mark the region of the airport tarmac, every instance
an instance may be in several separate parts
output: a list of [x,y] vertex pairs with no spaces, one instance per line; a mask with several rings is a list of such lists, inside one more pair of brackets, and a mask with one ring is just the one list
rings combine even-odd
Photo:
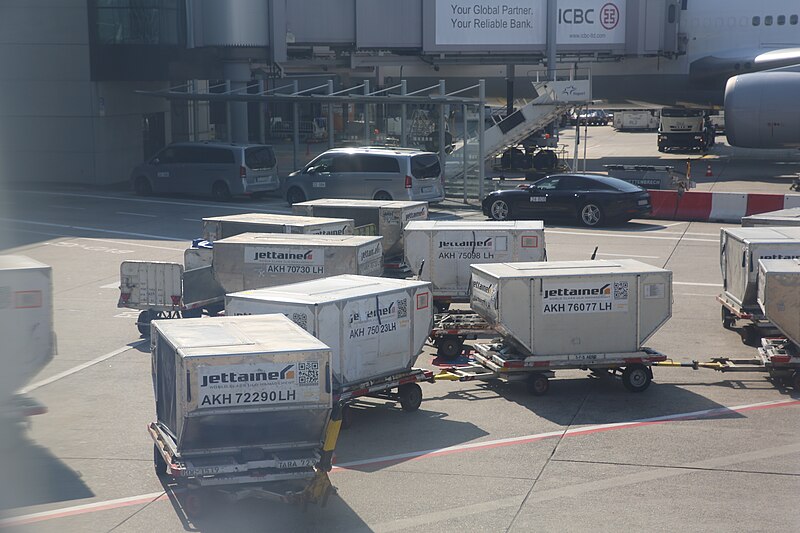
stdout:
[[[443,382],[423,385],[424,400],[419,412],[409,413],[377,399],[354,408],[353,427],[341,433],[331,480],[338,490],[325,508],[302,508],[261,501],[214,505],[204,517],[186,516],[170,487],[162,484],[153,471],[152,444],[145,427],[154,417],[148,341],[140,337],[134,325],[136,312],[116,308],[120,261],[127,259],[180,261],[189,240],[200,235],[202,217],[254,211],[289,213],[280,198],[224,204],[185,198],[138,198],[129,194],[87,190],[15,191],[0,196],[0,250],[27,255],[53,266],[58,356],[24,389],[49,408],[49,413],[32,418],[28,428],[3,428],[0,458],[0,526],[16,531],[417,531],[767,531],[797,530],[800,511],[791,498],[800,488],[800,393],[769,383],[761,373],[722,374],[707,370],[656,368],[654,384],[642,394],[628,393],[617,379],[590,377],[583,371],[558,372],[546,396],[531,397],[523,386]],[[599,259],[633,258],[674,271],[673,318],[646,344],[680,361],[726,356],[749,357],[755,349],[743,344],[736,333],[722,329],[720,318],[719,229],[725,224],[637,220],[623,226],[593,230],[567,225],[547,225],[546,236],[549,260],[587,259],[597,246]],[[720,177],[697,187],[747,187],[746,191],[788,192],[781,165],[766,157],[725,155],[724,146],[704,159],[719,161]],[[678,162],[686,156],[657,154],[653,134],[619,134],[608,128],[589,128],[589,171],[605,160],[633,157]],[[431,218],[483,218],[479,212],[448,202],[431,210]],[[436,370],[428,347],[416,365]]]

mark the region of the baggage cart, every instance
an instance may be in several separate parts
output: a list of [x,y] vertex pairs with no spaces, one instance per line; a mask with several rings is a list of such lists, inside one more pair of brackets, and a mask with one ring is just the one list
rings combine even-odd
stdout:
[[146,336],[150,334],[150,322],[155,319],[185,318],[200,317],[205,310],[209,315],[215,315],[224,309],[224,291],[215,278],[211,266],[187,270],[179,263],[131,260],[122,262],[120,268],[120,296],[117,307],[141,310],[135,323],[140,334]]
[[744,344],[751,346],[757,346],[761,338],[778,334],[778,330],[766,316],[757,305],[744,307],[727,293],[723,292],[715,298],[721,305],[721,318],[723,327],[728,330],[737,331],[740,335]]
[[500,343],[476,344],[471,363],[465,366],[446,368],[434,376],[434,380],[461,381],[485,381],[498,380],[502,382],[524,382],[529,392],[535,395],[544,395],[549,389],[549,379],[554,377],[556,370],[578,369],[587,370],[597,376],[610,374],[619,375],[626,389],[632,392],[642,392],[648,388],[653,378],[652,367],[655,363],[667,360],[665,355],[646,346],[634,352],[610,353],[588,353],[540,356],[522,354],[509,344]]
[[464,349],[464,341],[469,340],[475,340],[479,338],[493,338],[498,336],[497,331],[484,319],[474,312],[465,310],[451,310],[434,316],[434,323],[430,336],[430,340],[437,349],[437,355],[446,358],[454,358],[462,354]]
[[231,501],[247,498],[264,498],[290,503],[324,503],[332,489],[328,476],[341,422],[341,408],[332,399],[329,348],[281,314],[153,322],[152,363],[157,420],[147,426],[154,443],[154,465],[158,476],[168,476],[181,490],[179,497],[188,515],[203,513],[205,500],[212,495]]

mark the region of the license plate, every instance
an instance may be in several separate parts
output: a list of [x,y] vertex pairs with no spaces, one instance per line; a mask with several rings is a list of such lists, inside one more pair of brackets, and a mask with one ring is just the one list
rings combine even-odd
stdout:
[[422,187],[421,192],[424,193],[428,193],[433,191],[433,187],[431,186],[427,186],[429,187]]
[[300,458],[302,459],[280,460],[276,461],[277,467],[283,469],[290,468],[294,468],[309,467],[314,466],[315,462],[314,458]]
[[638,201],[638,205],[642,206],[647,205],[648,201],[649,200],[643,199]]
[[326,183],[324,182],[312,182],[312,187],[315,188],[324,188],[326,187]]

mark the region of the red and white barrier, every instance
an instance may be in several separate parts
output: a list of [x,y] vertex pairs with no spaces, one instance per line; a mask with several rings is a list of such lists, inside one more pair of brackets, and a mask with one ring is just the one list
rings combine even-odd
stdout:
[[772,194],[690,191],[678,196],[677,191],[665,190],[649,190],[653,207],[652,218],[668,220],[740,222],[742,217],[750,215],[795,207],[800,207],[800,194]]

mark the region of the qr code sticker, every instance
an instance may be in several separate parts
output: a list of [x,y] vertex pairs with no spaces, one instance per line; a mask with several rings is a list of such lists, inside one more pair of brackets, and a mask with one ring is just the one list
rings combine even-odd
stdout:
[[397,301],[397,313],[398,319],[407,318],[408,314],[408,300],[405,298]]
[[292,313],[291,320],[304,329],[307,330],[307,315],[304,313]]
[[614,300],[628,300],[628,281],[622,281],[620,282],[614,282]]
[[298,381],[299,385],[310,386],[315,386],[319,384],[319,361],[310,361],[308,362],[302,362],[298,363]]

